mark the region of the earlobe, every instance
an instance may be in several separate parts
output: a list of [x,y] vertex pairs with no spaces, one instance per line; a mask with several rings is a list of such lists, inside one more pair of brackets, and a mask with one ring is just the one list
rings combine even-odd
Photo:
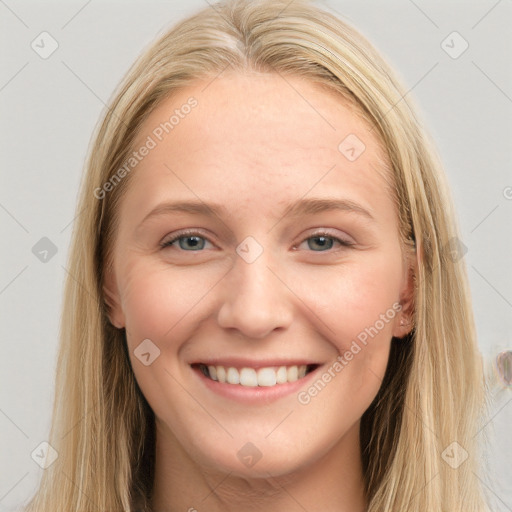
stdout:
[[111,324],[120,330],[125,327],[125,320],[120,303],[117,288],[115,285],[115,280],[112,272],[107,272],[103,288],[104,300],[107,310],[107,315]]
[[406,336],[411,333],[414,327],[414,323],[412,319],[403,315],[400,318],[399,326],[394,335],[394,336],[398,338],[402,338]]

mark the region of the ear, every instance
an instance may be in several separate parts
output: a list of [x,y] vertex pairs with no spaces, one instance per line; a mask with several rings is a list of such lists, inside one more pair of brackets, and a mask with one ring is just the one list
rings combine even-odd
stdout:
[[416,253],[411,251],[405,258],[405,267],[403,280],[399,300],[401,309],[396,318],[393,332],[393,336],[397,338],[402,338],[409,334],[413,330],[415,321],[415,302],[416,280],[418,265],[416,257]]
[[104,301],[107,307],[107,313],[110,323],[117,328],[121,329],[125,327],[125,317],[122,309],[115,277],[113,270],[109,267],[106,272],[103,287]]

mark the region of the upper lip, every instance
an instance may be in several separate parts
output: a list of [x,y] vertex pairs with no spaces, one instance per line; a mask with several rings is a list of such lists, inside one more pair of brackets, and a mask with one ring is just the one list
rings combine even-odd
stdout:
[[252,368],[256,369],[268,367],[294,366],[309,365],[317,365],[321,364],[314,360],[301,358],[302,359],[272,359],[258,360],[243,358],[230,357],[221,359],[209,358],[202,360],[197,360],[191,363],[191,365],[195,365],[202,364],[208,366],[218,366],[240,368]]

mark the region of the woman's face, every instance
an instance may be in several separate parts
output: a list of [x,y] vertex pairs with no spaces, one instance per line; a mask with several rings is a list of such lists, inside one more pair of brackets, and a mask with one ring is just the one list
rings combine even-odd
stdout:
[[377,139],[366,124],[337,96],[301,79],[270,74],[241,75],[230,74],[183,89],[151,113],[138,135],[129,185],[119,207],[119,223],[113,251],[113,270],[105,284],[112,301],[111,320],[117,327],[125,327],[133,372],[156,417],[158,443],[202,466],[242,475],[289,474],[358,444],[359,419],[375,397],[385,372],[392,336],[402,337],[407,332],[399,324],[412,295],[407,263],[401,251],[397,215]]

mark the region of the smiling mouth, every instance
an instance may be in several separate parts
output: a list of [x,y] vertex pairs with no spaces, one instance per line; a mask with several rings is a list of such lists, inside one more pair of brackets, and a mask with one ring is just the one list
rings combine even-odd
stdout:
[[197,367],[207,378],[220,383],[250,387],[268,387],[277,386],[293,382],[303,378],[316,369],[319,365],[315,364],[268,367],[264,367],[256,369],[247,367],[239,368],[216,365],[197,364],[192,366]]

